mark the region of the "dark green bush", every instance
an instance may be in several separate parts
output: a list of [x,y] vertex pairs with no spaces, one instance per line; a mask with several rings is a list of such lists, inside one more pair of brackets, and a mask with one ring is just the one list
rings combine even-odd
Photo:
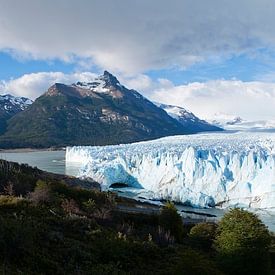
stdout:
[[169,202],[165,204],[165,205],[161,210],[161,212],[159,218],[159,223],[162,228],[170,232],[175,238],[180,243],[183,239],[184,231],[182,217],[181,217],[173,203]]
[[210,249],[212,245],[216,235],[217,225],[213,223],[199,223],[191,228],[189,235],[190,238],[192,242],[196,247],[208,250]]
[[218,262],[225,272],[229,274],[269,274],[270,268],[269,250],[271,238],[267,228],[256,215],[247,211],[240,209],[234,209],[224,215],[218,226],[218,233],[215,241],[215,245],[217,252]]
[[177,264],[171,269],[171,273],[169,274],[182,274],[207,275],[222,275],[222,273],[217,267],[214,262],[204,255],[198,252],[191,249],[187,249],[181,253]]

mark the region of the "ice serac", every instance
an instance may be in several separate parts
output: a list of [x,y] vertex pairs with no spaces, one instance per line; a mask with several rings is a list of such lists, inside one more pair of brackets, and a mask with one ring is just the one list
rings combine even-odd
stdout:
[[103,188],[107,189],[114,183],[123,183],[133,187],[142,188],[152,191],[156,198],[168,199],[199,207],[205,207],[219,205],[223,207],[234,206],[257,208],[275,208],[275,133],[232,133],[228,134],[204,134],[188,136],[178,136],[163,138],[157,140],[123,145],[99,147],[68,147],[66,151],[66,162],[80,162],[83,166],[79,174],[82,177],[90,177],[101,183]]

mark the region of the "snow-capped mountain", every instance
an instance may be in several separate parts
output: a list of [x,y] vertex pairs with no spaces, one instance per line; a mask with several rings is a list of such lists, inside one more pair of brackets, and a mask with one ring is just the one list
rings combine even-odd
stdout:
[[18,113],[24,110],[30,105],[32,104],[32,100],[28,99],[24,97],[17,97],[7,94],[5,95],[0,95],[0,133],[4,131],[6,126],[6,121]]
[[165,136],[196,133],[205,130],[217,130],[217,127],[211,127],[208,123],[206,128],[202,130],[201,121],[194,116],[188,118],[189,123],[174,119],[163,110],[144,97],[136,91],[132,89],[131,90],[120,84],[116,77],[105,70],[104,74],[94,78],[87,82],[79,82],[69,85],[57,83],[52,86],[28,108],[19,113],[9,120],[7,130],[0,138],[0,146],[5,147],[42,147],[74,145],[101,145],[125,143],[153,139]]
[[230,115],[221,113],[217,113],[219,114],[215,114],[212,118],[207,119],[208,122],[212,124],[227,130],[236,130],[253,131],[266,130],[270,130],[275,129],[275,120],[246,120],[238,116]]
[[208,121],[202,120],[200,119],[191,112],[182,107],[170,105],[154,102],[154,104],[166,111],[169,115],[180,122],[184,127],[188,127],[194,131],[195,132],[217,131],[221,131],[222,127],[218,125],[214,125],[207,122]]
[[5,95],[0,95],[0,110],[9,113],[15,113],[24,110],[30,105],[34,102],[33,101],[27,98],[23,97],[17,97],[7,94]]
[[162,109],[155,105],[136,91],[128,89],[119,83],[116,77],[106,71],[102,75],[97,77],[88,82],[78,82],[72,85],[68,85],[57,83],[52,86],[28,108],[16,115],[8,121],[8,127],[6,132],[0,138],[0,146],[5,147],[42,147],[74,145],[100,145],[126,143],[157,138],[165,136],[183,134],[194,133],[193,129],[185,127],[176,120],[171,117]]
[[264,208],[275,209],[275,133],[256,133],[238,132],[236,133],[216,133],[167,137],[156,140],[116,146],[90,147],[68,147],[66,151],[66,162],[78,162],[83,166],[79,173],[79,177],[90,177],[102,184],[102,189],[107,189],[114,183],[122,183],[135,188],[145,188],[153,199],[168,199],[194,206],[205,207],[218,205],[222,207],[235,206],[241,206],[255,208]]

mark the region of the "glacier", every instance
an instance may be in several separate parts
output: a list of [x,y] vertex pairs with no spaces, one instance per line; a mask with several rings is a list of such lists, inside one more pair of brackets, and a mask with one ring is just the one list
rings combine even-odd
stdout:
[[148,191],[154,199],[166,199],[197,207],[209,207],[218,206],[224,208],[233,206],[262,209],[275,209],[275,133],[262,133],[237,132],[233,133],[214,133],[166,137],[155,140],[128,144],[105,146],[75,146],[66,148],[66,163],[77,163],[82,165],[77,176],[92,178],[100,183],[103,190],[107,190],[115,183],[122,183],[130,187],[143,189]]

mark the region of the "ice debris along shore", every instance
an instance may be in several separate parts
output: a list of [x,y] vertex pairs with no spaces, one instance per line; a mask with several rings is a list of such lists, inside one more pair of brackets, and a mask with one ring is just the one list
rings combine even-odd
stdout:
[[136,188],[143,188],[154,194],[154,198],[168,199],[198,207],[205,207],[218,205],[222,207],[235,206],[268,209],[275,208],[275,133],[250,133],[238,132],[240,133],[204,134],[167,137],[156,140],[123,145],[98,147],[88,146],[82,146],[68,147],[66,151],[66,162],[77,162],[83,164],[79,173],[79,177],[90,177],[102,184],[103,189],[108,189],[113,183],[123,183]]

